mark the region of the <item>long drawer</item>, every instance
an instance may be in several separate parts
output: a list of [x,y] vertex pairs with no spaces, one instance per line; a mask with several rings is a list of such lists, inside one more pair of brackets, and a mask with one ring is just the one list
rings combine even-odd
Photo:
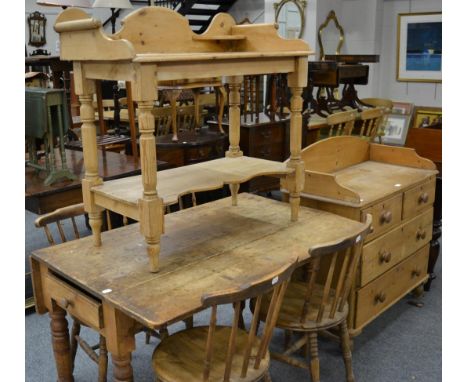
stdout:
[[433,209],[431,208],[421,214],[403,224],[369,243],[364,246],[361,260],[360,275],[358,279],[358,285],[363,286],[379,276],[428,243],[431,239],[432,235]]
[[390,270],[364,287],[357,291],[354,328],[358,330],[384,311],[406,294],[423,282],[427,275],[427,270],[429,250],[429,245],[426,245],[408,258],[395,266]]
[[402,194],[397,195],[397,196],[375,204],[361,211],[361,220],[365,222],[366,215],[371,214],[373,219],[372,228],[372,232],[366,237],[366,242],[370,241],[381,234],[396,226],[401,222],[402,200]]
[[102,305],[97,301],[88,296],[49,273],[45,277],[45,289],[52,299],[61,307],[67,310],[68,313],[88,326],[97,330],[103,328],[102,311]]

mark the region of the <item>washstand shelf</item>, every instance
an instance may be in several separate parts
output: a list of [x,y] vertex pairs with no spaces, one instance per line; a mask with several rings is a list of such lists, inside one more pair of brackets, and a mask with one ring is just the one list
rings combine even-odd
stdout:
[[[101,22],[77,8],[69,8],[61,13],[56,20],[55,29],[60,35],[61,59],[73,61],[75,89],[81,103],[82,137],[86,172],[82,181],[83,199],[96,246],[101,246],[101,210],[105,208],[140,221],[140,230],[146,241],[151,272],[158,271],[160,238],[164,230],[164,204],[170,204],[178,197],[187,193],[218,188],[229,183],[232,196],[232,204],[236,206],[239,184],[260,175],[271,175],[283,178],[290,195],[291,221],[298,219],[300,196],[304,181],[304,165],[301,158],[302,90],[307,84],[307,57],[313,53],[307,43],[298,39],[287,40],[280,37],[273,24],[236,25],[235,21],[228,13],[217,14],[204,34],[198,36],[191,30],[187,19],[173,10],[160,7],[142,7],[124,18],[121,30],[110,36],[105,34]],[[153,108],[157,95],[158,84],[167,81],[186,81],[221,76],[230,89],[229,104],[229,149],[224,158],[157,173]],[[286,164],[244,156],[239,146],[240,134],[240,86],[243,75],[287,73],[291,95],[290,149],[291,155]],[[106,182],[98,174],[95,120],[92,102],[96,80],[130,80],[139,111],[138,116],[142,176]]]

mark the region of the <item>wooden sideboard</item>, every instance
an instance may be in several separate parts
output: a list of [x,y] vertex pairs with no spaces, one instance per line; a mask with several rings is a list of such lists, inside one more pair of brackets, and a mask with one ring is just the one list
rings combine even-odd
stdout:
[[305,183],[301,199],[302,205],[327,211],[362,222],[368,212],[373,216],[373,230],[367,237],[350,301],[349,327],[353,336],[359,334],[363,328],[407,294],[428,280],[428,267],[429,245],[432,235],[433,207],[437,169],[433,162],[418,156],[413,149],[372,144],[357,137],[343,136],[322,140],[308,147],[301,152],[305,163]]

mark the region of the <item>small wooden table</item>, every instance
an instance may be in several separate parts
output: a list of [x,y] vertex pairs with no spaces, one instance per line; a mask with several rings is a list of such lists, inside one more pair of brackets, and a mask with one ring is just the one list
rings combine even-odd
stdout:
[[70,362],[67,312],[105,336],[108,350],[112,354],[114,381],[134,381],[130,355],[135,348],[135,334],[144,327],[158,329],[191,315],[202,308],[201,295],[229,288],[236,288],[297,259],[307,260],[309,247],[337,240],[363,228],[363,224],[327,212],[304,208],[297,222],[290,222],[288,204],[245,193],[239,195],[239,207],[232,206],[231,199],[227,198],[167,215],[165,219],[165,234],[161,236],[160,271],[156,274],[147,271],[147,252],[137,224],[102,233],[103,246],[95,247],[90,237],[35,251],[31,258],[31,264],[37,312],[41,314],[49,313],[51,319],[52,341],[59,381],[73,381]]
[[[84,164],[83,153],[80,151],[65,149],[68,167],[77,178],[72,181],[66,180],[57,182],[49,186],[43,185],[44,172],[37,174],[35,169],[26,166],[25,173],[25,191],[26,197],[25,204],[26,210],[39,214],[50,212],[58,208],[73,204],[82,202],[81,180],[84,175]],[[99,151],[98,155],[99,169],[99,174],[108,180],[121,178],[140,174],[140,162],[133,159],[133,157],[122,154],[111,152],[105,152]],[[168,168],[167,163],[158,161],[158,168]]]

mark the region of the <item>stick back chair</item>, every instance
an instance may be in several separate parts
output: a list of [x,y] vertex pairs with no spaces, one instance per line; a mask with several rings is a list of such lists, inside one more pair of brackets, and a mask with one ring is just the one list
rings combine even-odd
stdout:
[[[158,381],[169,382],[233,381],[244,382],[264,380],[271,381],[269,374],[269,365],[270,357],[268,349],[283,296],[286,290],[290,276],[297,267],[297,261],[293,264],[287,264],[276,271],[263,278],[254,280],[250,283],[237,289],[229,289],[206,295],[202,299],[203,309],[211,308],[210,326],[203,326],[181,331],[164,339],[153,353],[153,367]],[[251,327],[248,332],[238,327],[241,313],[241,305],[244,300],[256,298]],[[217,326],[217,316],[218,306],[224,304],[234,304],[234,310],[232,326]],[[264,295],[271,291],[271,297],[269,301],[263,334],[258,338],[256,331],[260,310]]]
[[[363,243],[370,229],[373,217],[368,213],[364,229],[336,242],[321,245],[309,249],[310,259],[304,268],[307,272],[305,279],[292,280],[289,285],[284,297],[277,322],[275,327],[283,329],[288,333],[301,331],[304,335],[282,353],[271,353],[272,358],[294,366],[309,369],[312,382],[320,381],[317,333],[333,327],[339,326],[341,343],[346,372],[347,382],[354,381],[351,359],[350,341],[347,325],[348,306],[347,302],[361,255]],[[307,363],[290,356],[305,346],[310,359]],[[262,300],[259,320],[263,321],[266,317],[268,298]]]
[[360,112],[360,118],[362,122],[359,132],[359,136],[368,138],[372,143],[377,135],[378,136],[379,132],[385,113],[383,108],[378,107],[376,108],[366,109]]
[[356,110],[350,110],[331,114],[326,118],[326,122],[328,126],[326,127],[327,131],[327,137],[339,136],[344,135],[351,135],[355,123],[356,117]]
[[[49,244],[53,245],[57,244],[52,233],[50,226],[55,223],[60,237],[60,242],[66,242],[67,240],[63,226],[63,222],[69,219],[72,225],[74,237],[72,239],[80,239],[80,231],[77,224],[76,218],[85,214],[84,205],[81,203],[57,209],[58,210],[39,216],[35,221],[36,228],[43,228],[47,237]],[[82,322],[73,317],[73,323],[70,336],[72,368],[73,371],[78,344],[92,361],[98,364],[98,381],[103,382],[107,381],[107,372],[108,358],[105,337],[100,335],[98,344],[93,346],[89,345],[80,335]],[[110,225],[110,219],[108,215],[107,221]],[[99,349],[98,354],[94,351]]]
[[367,98],[360,100],[365,104],[369,105],[376,108],[383,108],[384,114],[382,118],[376,134],[376,135],[381,143],[381,138],[384,134],[384,130],[388,117],[388,115],[392,112],[393,108],[393,101],[389,99],[377,98]]

